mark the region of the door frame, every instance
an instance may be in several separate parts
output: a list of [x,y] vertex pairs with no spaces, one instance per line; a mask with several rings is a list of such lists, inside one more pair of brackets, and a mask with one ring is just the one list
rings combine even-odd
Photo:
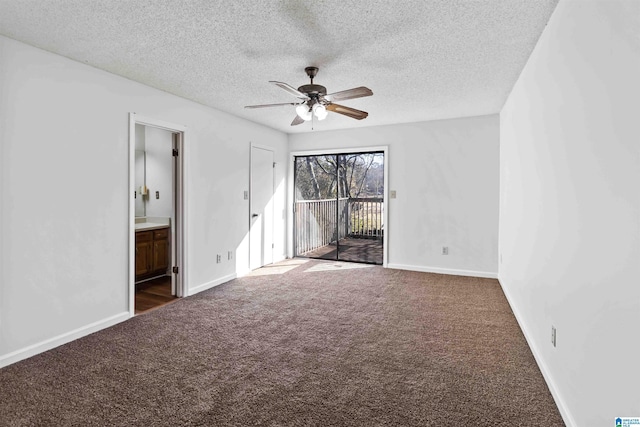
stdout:
[[335,149],[317,149],[305,151],[298,151],[290,152],[287,192],[287,227],[288,231],[287,244],[287,258],[294,258],[294,211],[295,197],[294,193],[295,157],[300,156],[334,155],[356,153],[384,152],[384,181],[383,204],[384,237],[383,242],[383,261],[382,265],[385,269],[388,265],[388,244],[390,235],[388,202],[389,188],[388,172],[389,164],[389,146],[366,146],[364,147],[354,147]]
[[[275,198],[276,168],[277,164],[275,161],[275,148],[250,142],[249,160],[249,192],[248,215],[248,235],[249,241],[247,265],[247,271],[251,271],[251,237],[252,215],[252,210],[253,190],[252,186],[253,170],[253,148],[269,151],[272,153],[273,164],[272,173],[272,199]],[[274,215],[275,211],[275,202],[272,200],[271,228],[271,234],[273,240],[275,219]],[[271,249],[271,259],[273,264],[274,256],[273,257],[274,250],[274,246]]]
[[172,224],[172,245],[175,249],[172,253],[172,266],[178,266],[179,274],[174,274],[176,297],[183,297],[188,295],[187,278],[187,248],[185,244],[185,237],[187,233],[187,195],[185,190],[187,162],[187,158],[185,149],[187,136],[187,130],[185,126],[139,115],[131,111],[129,115],[129,214],[128,235],[129,239],[128,252],[129,262],[128,277],[129,299],[129,313],[132,318],[135,314],[135,202],[134,198],[135,186],[135,124],[162,129],[178,135],[176,143],[179,155],[177,156],[174,180],[174,201],[175,224]]

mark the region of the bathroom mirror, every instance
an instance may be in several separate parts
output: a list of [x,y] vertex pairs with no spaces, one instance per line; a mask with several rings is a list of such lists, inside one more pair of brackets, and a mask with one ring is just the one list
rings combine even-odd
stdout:
[[145,186],[146,160],[146,155],[144,150],[136,150],[135,151],[135,217],[146,217],[144,197],[141,193],[141,188]]
[[168,218],[173,215],[173,169],[174,165],[173,146],[173,134],[167,130],[143,126],[136,123],[135,146],[135,169],[134,173],[135,193],[135,217],[157,217]]

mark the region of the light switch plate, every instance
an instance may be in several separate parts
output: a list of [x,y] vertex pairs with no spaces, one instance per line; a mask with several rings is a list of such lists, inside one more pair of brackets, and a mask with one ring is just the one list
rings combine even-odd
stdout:
[[396,190],[390,190],[390,197],[391,199],[395,199],[397,195],[396,192]]

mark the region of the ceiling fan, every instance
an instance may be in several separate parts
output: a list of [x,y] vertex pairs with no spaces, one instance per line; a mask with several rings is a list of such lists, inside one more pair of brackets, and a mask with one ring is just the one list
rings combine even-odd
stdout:
[[319,69],[313,66],[304,68],[311,81],[311,84],[303,85],[296,89],[285,82],[271,81],[268,83],[273,83],[299,99],[299,102],[268,104],[244,106],[247,108],[260,108],[290,105],[296,106],[296,116],[290,126],[295,126],[310,120],[315,116],[319,120],[324,120],[329,111],[344,115],[358,120],[362,120],[368,116],[367,112],[348,107],[334,103],[334,101],[340,101],[374,95],[369,88],[363,86],[338,92],[327,94],[324,86],[314,84],[313,80]]

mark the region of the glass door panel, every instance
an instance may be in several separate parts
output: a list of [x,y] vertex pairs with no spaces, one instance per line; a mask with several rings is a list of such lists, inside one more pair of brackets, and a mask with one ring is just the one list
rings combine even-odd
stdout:
[[294,237],[295,255],[333,260],[337,259],[337,200],[336,163],[335,156],[331,155],[327,156],[320,155],[318,156],[300,156],[295,158],[294,197]]
[[383,205],[384,183],[384,152],[375,153],[358,153],[342,154],[337,157],[339,190],[340,197],[338,202],[343,204],[340,209],[340,226],[341,234],[338,247],[338,260],[366,263],[383,264]]

